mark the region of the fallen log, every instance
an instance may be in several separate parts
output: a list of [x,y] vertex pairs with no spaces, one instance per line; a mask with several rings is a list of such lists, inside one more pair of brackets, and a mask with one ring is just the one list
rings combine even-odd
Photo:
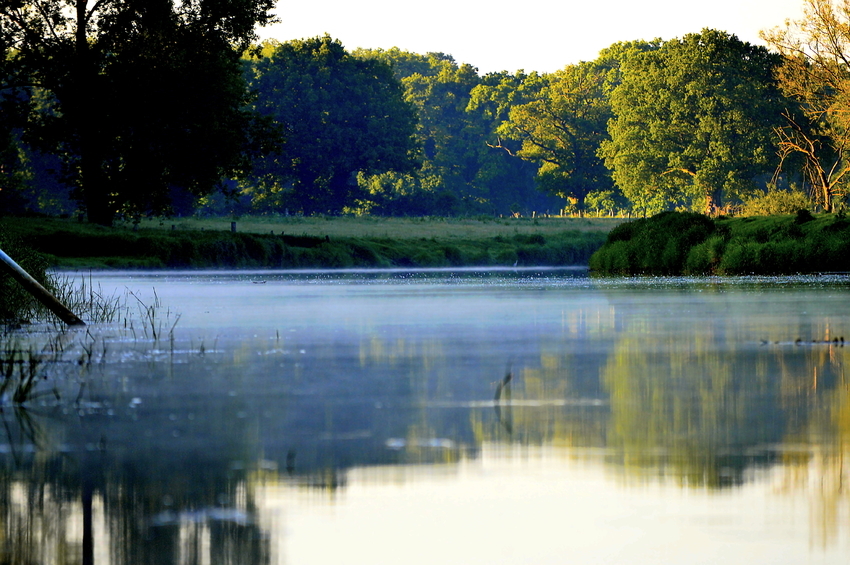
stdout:
[[7,272],[18,282],[32,295],[40,302],[64,322],[69,325],[85,325],[85,323],[72,312],[10,257],[0,249],[0,267]]

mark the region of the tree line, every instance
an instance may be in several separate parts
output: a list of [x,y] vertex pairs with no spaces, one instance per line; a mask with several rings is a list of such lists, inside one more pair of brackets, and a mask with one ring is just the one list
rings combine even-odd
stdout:
[[0,3],[0,205],[4,211],[85,212],[90,221],[109,225],[115,218],[178,213],[361,213],[402,215],[509,214],[532,210],[607,213],[619,208],[642,216],[673,208],[719,214],[770,201],[776,210],[803,203],[828,211],[845,204],[850,93],[850,0],[805,0],[805,18],[762,34],[770,48],[753,45],[723,31],[707,29],[677,39],[621,42],[601,51],[597,59],[568,65],[553,73],[500,72],[483,75],[443,53],[416,54],[395,48],[349,50],[329,36],[257,44],[255,30],[271,21],[272,0],[7,0]]

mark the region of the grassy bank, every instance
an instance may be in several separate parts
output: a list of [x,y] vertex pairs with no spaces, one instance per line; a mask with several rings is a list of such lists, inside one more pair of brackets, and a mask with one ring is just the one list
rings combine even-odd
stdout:
[[607,232],[618,221],[601,219],[442,219],[318,218],[242,219],[237,222],[237,233],[230,233],[230,220],[145,221],[136,231],[130,225],[108,228],[67,220],[44,218],[5,218],[0,221],[5,229],[48,257],[52,265],[69,268],[300,268],[423,267],[513,265],[586,265],[590,257],[603,243]]
[[[489,216],[469,217],[424,217],[410,218],[367,216],[246,216],[236,219],[237,231],[241,233],[301,235],[321,237],[366,238],[392,239],[396,240],[430,238],[446,240],[472,240],[498,236],[509,237],[515,235],[555,235],[564,231],[601,232],[606,233],[625,220],[608,218],[558,218],[548,217],[526,218],[501,218]],[[179,230],[230,231],[232,218],[192,218],[146,219],[141,222],[139,228],[159,230]]]
[[611,231],[605,244],[590,260],[590,268],[598,274],[653,275],[706,274],[729,275],[758,274],[787,274],[850,271],[850,221],[841,215],[825,214],[816,217],[802,210],[798,215],[712,219],[696,214],[666,212],[654,217],[622,224]]

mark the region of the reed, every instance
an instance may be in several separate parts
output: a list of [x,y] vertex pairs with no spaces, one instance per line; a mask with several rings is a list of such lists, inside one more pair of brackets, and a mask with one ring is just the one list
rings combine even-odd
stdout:
[[153,301],[147,304],[134,292],[129,292],[129,295],[136,300],[145,338],[157,342],[162,338],[167,327],[167,334],[173,350],[174,336],[174,330],[182,315],[171,311],[170,307],[166,308],[164,312],[162,303],[157,294],[155,289],[153,289]]
[[[66,345],[61,334],[52,334],[41,348],[37,348],[32,342],[26,343],[20,336],[9,333],[0,333],[0,407],[7,404],[19,406],[31,401],[41,394],[35,390],[40,383],[49,379],[48,372],[50,367],[54,366],[62,360],[65,353]],[[59,394],[55,385],[51,392],[58,398]]]
[[84,318],[87,322],[96,324],[113,323],[118,320],[127,307],[126,297],[115,293],[109,294],[104,291],[100,283],[94,284],[92,276],[90,272],[88,278],[84,275],[80,275],[79,280],[67,274],[59,274],[51,275],[49,279],[55,296],[72,311]]

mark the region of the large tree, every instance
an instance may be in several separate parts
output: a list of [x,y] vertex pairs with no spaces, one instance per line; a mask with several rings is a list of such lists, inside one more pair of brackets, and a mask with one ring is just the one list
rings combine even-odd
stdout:
[[585,208],[584,199],[591,193],[596,200],[611,198],[613,182],[598,153],[601,142],[608,138],[606,126],[612,116],[608,95],[621,80],[620,66],[623,59],[633,54],[658,48],[658,42],[633,41],[614,44],[601,52],[597,60],[570,65],[554,73],[544,74],[519,72],[514,75],[503,73],[488,75],[473,91],[470,106],[482,110],[495,121],[488,145],[527,162],[536,172],[536,185],[543,192],[570,199],[578,209]]
[[257,132],[251,113],[245,110],[248,97],[241,71],[240,55],[253,39],[255,26],[269,23],[274,0],[3,0],[0,4],[0,35],[11,52],[9,89],[25,90],[30,98],[41,100],[28,125],[29,141],[62,156],[66,180],[73,183],[91,221],[109,225],[118,211],[137,214],[167,212],[176,193],[204,194],[212,190],[223,177],[239,173],[247,164],[246,155]]
[[761,33],[762,37],[784,57],[777,74],[782,90],[800,105],[785,113],[786,123],[777,128],[781,156],[785,159],[794,155],[803,157],[803,171],[817,200],[826,211],[832,210],[834,198],[846,196],[846,177],[850,169],[848,154],[850,150],[850,0],[804,0],[804,17],[800,20],[787,22],[784,27]]
[[772,74],[779,62],[779,56],[720,31],[704,31],[666,42],[659,48],[627,57],[621,65],[621,84],[614,89],[610,99],[615,117],[609,123],[610,140],[603,143],[601,153],[623,195],[649,213],[679,202],[712,213],[724,207],[724,198],[734,198],[754,189],[754,177],[770,171],[776,150],[773,131],[781,122],[785,101]]
[[281,196],[280,202],[306,213],[338,213],[362,197],[357,181],[357,173],[374,174],[390,171],[408,172],[415,168],[418,148],[414,136],[417,118],[414,108],[404,99],[403,89],[387,64],[378,60],[357,58],[348,53],[339,41],[326,36],[277,44],[267,43],[258,57],[248,62],[249,83],[257,94],[256,109],[283,127],[284,140],[277,151],[259,160],[252,181],[261,192],[278,191]]
[[[534,180],[535,165],[512,157],[505,152],[492,150],[486,144],[494,139],[493,131],[506,117],[509,106],[516,101],[512,95],[524,75],[520,72],[516,77],[506,72],[491,73],[482,77],[472,65],[457,63],[451,55],[442,53],[414,54],[394,48],[389,50],[356,50],[355,55],[366,58],[376,58],[390,63],[405,88],[406,98],[415,106],[420,119],[417,137],[423,149],[421,168],[415,174],[403,177],[386,175],[365,180],[372,192],[382,195],[393,213],[434,213],[443,214],[488,212],[505,214],[522,210],[545,210],[558,205],[555,199],[536,191]],[[519,144],[507,140],[506,145],[518,148]]]
[[513,151],[499,140],[495,145],[504,148],[511,154],[538,165],[537,182],[542,190],[560,197],[574,199],[581,210],[586,195],[591,191],[610,188],[612,184],[602,161],[597,155],[599,145],[606,136],[606,124],[611,116],[610,107],[603,91],[605,77],[592,62],[567,66],[558,72],[539,76],[532,74],[524,79],[520,89],[529,100],[511,106],[506,120],[495,131],[502,137],[519,141],[520,147]]

